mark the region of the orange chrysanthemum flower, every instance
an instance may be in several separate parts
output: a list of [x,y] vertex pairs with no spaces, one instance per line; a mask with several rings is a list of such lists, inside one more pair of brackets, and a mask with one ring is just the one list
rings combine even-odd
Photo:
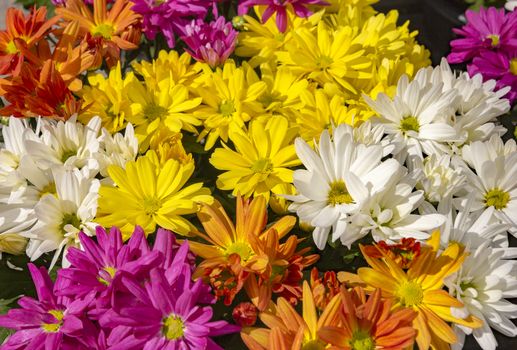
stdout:
[[316,308],[313,295],[307,281],[303,282],[302,316],[300,316],[290,303],[283,298],[279,298],[276,305],[272,303],[269,311],[260,313],[260,320],[269,328],[244,328],[241,333],[241,337],[250,350],[284,350],[288,349],[313,350],[322,350],[326,348],[328,344],[319,336],[320,331],[326,327],[337,326],[339,321],[339,313],[341,302],[339,294],[333,298],[319,317]]
[[76,113],[81,111],[82,102],[76,99],[72,93],[67,87],[61,76],[56,70],[53,62],[49,60],[45,62],[41,69],[34,68],[28,63],[23,64],[19,75],[1,86],[5,93],[4,97],[10,104],[0,110],[0,115],[12,115],[16,117],[33,117],[40,116],[66,120]]
[[401,242],[394,244],[389,244],[384,241],[380,241],[377,245],[370,245],[364,246],[364,253],[373,258],[381,258],[383,254],[379,251],[382,251],[386,254],[404,269],[409,268],[411,264],[420,254],[421,248],[421,244],[413,238],[402,238]]
[[451,313],[451,307],[462,308],[463,304],[443,290],[444,279],[458,270],[461,266],[466,256],[463,247],[456,243],[452,243],[440,254],[430,246],[422,247],[420,255],[411,265],[407,271],[403,270],[389,255],[379,248],[382,258],[373,258],[366,254],[364,247],[360,246],[364,256],[371,268],[360,268],[358,272],[359,278],[372,288],[378,288],[382,290],[382,297],[394,299],[394,307],[403,307],[410,308],[417,312],[417,316],[413,322],[413,326],[418,332],[416,340],[420,350],[427,350],[431,346],[436,349],[444,349],[457,341],[454,331],[446,322],[452,322],[472,328],[483,326],[481,320],[470,315],[464,319],[454,317]]
[[140,15],[131,10],[132,2],[125,0],[117,0],[108,12],[107,7],[106,0],[94,0],[93,5],[93,14],[85,3],[81,0],[68,0],[64,8],[57,8],[56,12],[68,21],[74,21],[79,24],[80,34],[84,39],[83,41],[84,49],[94,53],[96,65],[100,65],[102,56],[110,68],[118,62],[120,55],[120,50],[132,50],[137,48],[140,41],[141,31]]
[[414,311],[406,308],[391,312],[391,300],[381,298],[381,292],[378,288],[367,298],[364,290],[360,287],[356,287],[349,292],[346,288],[342,287],[341,292],[341,326],[325,326],[317,332],[319,336],[323,341],[333,345],[332,349],[339,350],[371,350],[375,349],[392,350],[402,350],[413,345],[415,339],[416,331],[412,326],[412,322],[417,315]]
[[6,15],[6,30],[0,32],[0,75],[18,75],[21,69],[21,65],[24,61],[24,55],[21,51],[31,51],[35,52],[39,42],[45,39],[46,35],[52,30],[52,26],[60,19],[56,16],[51,19],[46,20],[47,11],[45,7],[39,8],[32,8],[29,14],[25,16],[22,10],[11,8],[8,9]]
[[312,268],[310,276],[310,284],[315,300],[316,306],[319,310],[323,310],[330,301],[335,295],[339,294],[340,290],[341,284],[338,279],[335,271],[326,271],[321,277],[317,268]]

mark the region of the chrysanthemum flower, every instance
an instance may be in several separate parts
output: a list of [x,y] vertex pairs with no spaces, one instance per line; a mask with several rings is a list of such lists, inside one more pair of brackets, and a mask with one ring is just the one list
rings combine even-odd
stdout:
[[120,227],[126,240],[137,224],[142,226],[146,234],[153,233],[157,225],[186,236],[196,228],[182,216],[197,213],[199,203],[209,203],[213,200],[208,189],[203,187],[203,183],[196,183],[186,186],[185,185],[194,171],[194,163],[182,164],[176,160],[170,159],[161,166],[155,151],[149,151],[146,155],[126,164],[125,169],[114,165],[108,168],[109,177],[115,182],[115,188],[104,184],[99,191],[99,205],[97,219],[98,223],[108,227],[115,226]]
[[439,255],[431,246],[423,247],[420,255],[411,265],[406,272],[390,257],[381,250],[378,251],[384,256],[380,259],[368,256],[362,247],[364,257],[372,268],[361,268],[357,271],[359,276],[369,287],[381,289],[383,297],[393,299],[395,307],[404,307],[412,309],[417,312],[417,316],[413,321],[413,327],[418,331],[416,339],[419,349],[426,350],[430,347],[442,347],[457,342],[457,336],[446,322],[453,322],[473,328],[479,328],[483,323],[476,317],[469,315],[461,319],[451,314],[451,307],[463,307],[462,303],[443,290],[444,279],[459,270],[466,256],[463,248],[458,243],[452,243]]
[[217,68],[214,72],[203,74],[204,84],[195,90],[203,100],[202,105],[196,109],[195,114],[198,118],[203,119],[205,130],[200,134],[199,140],[206,136],[205,150],[211,149],[220,137],[222,141],[227,142],[231,124],[238,128],[243,128],[244,123],[256,116],[260,115],[262,108],[261,104],[257,101],[261,95],[266,89],[266,84],[260,81],[251,83],[247,81],[247,71],[252,67],[246,66],[237,68],[233,61],[227,60],[222,68]]
[[363,246],[363,253],[372,258],[381,258],[385,255],[389,256],[389,257],[403,269],[408,269],[411,265],[421,253],[421,243],[412,238],[402,238],[399,243],[389,244],[384,241],[381,241],[374,245]]
[[282,33],[286,31],[288,26],[288,12],[294,13],[296,16],[304,18],[310,16],[313,12],[309,10],[309,6],[314,5],[327,5],[327,2],[320,0],[288,0],[284,1],[274,0],[245,0],[239,4],[239,15],[246,14],[249,10],[249,8],[258,5],[263,5],[267,6],[263,14],[261,19],[264,24],[267,21],[275,14],[276,22],[277,27]]
[[95,42],[96,54],[101,57],[104,57],[109,67],[114,66],[120,57],[120,50],[131,50],[137,48],[140,40],[140,29],[139,25],[140,17],[141,16],[131,10],[132,2],[125,0],[116,0],[111,9],[107,10],[106,0],[94,0],[93,3],[94,14],[82,0],[67,0],[65,7],[58,7],[55,12],[67,21],[74,21],[78,22],[81,34]]
[[460,29],[453,29],[455,33],[461,37],[450,42],[452,50],[448,57],[449,63],[459,63],[468,62],[482,53],[488,51],[492,51],[504,53],[517,50],[517,13],[506,13],[504,9],[498,9],[494,7],[485,8],[481,7],[478,11],[470,10],[466,11],[465,15],[468,23]]
[[319,337],[328,343],[334,345],[333,349],[340,350],[348,349],[355,350],[377,349],[404,350],[413,345],[416,334],[416,330],[412,327],[412,323],[417,314],[413,310],[405,309],[390,311],[392,304],[391,299],[381,299],[381,292],[378,288],[367,298],[365,292],[360,286],[349,291],[342,286],[340,296],[342,305],[340,314],[342,325],[338,326],[324,326],[318,332]]
[[223,64],[234,51],[238,32],[234,30],[232,24],[226,21],[224,17],[220,16],[214,21],[207,23],[200,19],[194,20],[189,24],[185,25],[183,29],[184,33],[182,39],[187,45],[186,51],[194,57],[197,61],[207,63],[213,68]]
[[230,139],[235,146],[235,151],[223,143],[224,148],[216,148],[210,159],[210,163],[217,169],[226,171],[217,177],[217,185],[221,190],[233,190],[233,195],[241,195],[246,198],[252,196],[264,195],[269,201],[270,191],[280,193],[274,188],[278,185],[292,183],[293,170],[289,169],[300,164],[293,145],[293,140],[298,132],[293,128],[289,128],[288,122],[285,118],[277,116],[264,123],[257,120],[250,123],[249,132],[245,133],[242,129],[230,130]]
[[52,27],[60,18],[56,17],[46,20],[47,10],[44,6],[37,9],[34,6],[26,17],[21,9],[9,8],[6,13],[6,30],[0,31],[0,75],[18,75],[22,63],[25,59],[22,49],[36,52],[38,44],[41,40],[45,40],[45,36],[51,31]]
[[325,271],[321,277],[318,269],[314,267],[311,271],[310,278],[310,286],[313,294],[316,307],[319,311],[323,311],[335,295],[339,294],[341,285],[338,279],[335,271]]
[[86,318],[87,308],[92,299],[92,295],[84,299],[75,300],[67,297],[58,296],[58,292],[70,285],[67,281],[58,277],[54,284],[44,267],[38,268],[32,264],[27,264],[35,285],[38,300],[28,297],[22,297],[18,302],[22,309],[10,309],[6,315],[0,315],[0,326],[17,330],[1,347],[6,350],[25,349],[72,349],[85,350],[95,348],[96,335],[92,330],[93,325]]
[[250,350],[265,350],[269,349],[273,350],[290,349],[324,349],[328,343],[324,341],[319,335],[321,330],[328,326],[335,326],[339,321],[339,309],[341,305],[340,295],[334,296],[322,313],[318,315],[313,295],[308,283],[305,280],[303,284],[302,315],[301,317],[290,303],[280,296],[277,301],[276,305],[272,304],[271,309],[260,314],[260,320],[269,328],[245,328],[241,333],[241,337]]

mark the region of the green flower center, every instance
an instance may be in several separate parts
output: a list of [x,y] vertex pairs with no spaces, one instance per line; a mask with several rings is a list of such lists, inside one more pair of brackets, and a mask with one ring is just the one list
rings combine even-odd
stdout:
[[76,228],[79,229],[81,225],[81,221],[77,216],[75,213],[67,213],[63,215],[60,227],[60,231],[63,232],[66,230],[64,229],[66,225],[71,225]]
[[418,120],[416,117],[412,116],[407,116],[402,119],[400,123],[400,129],[403,133],[407,133],[408,131],[412,131],[419,132],[420,125]]
[[234,242],[226,248],[225,253],[226,256],[231,256],[229,255],[235,254],[239,255],[242,261],[247,261],[251,256],[252,254],[252,250],[248,243],[242,242]]
[[41,198],[46,195],[49,194],[55,195],[57,193],[55,183],[52,182],[44,186],[39,193],[39,197]]
[[64,163],[71,157],[76,155],[77,154],[77,150],[64,150],[61,157],[61,162]]
[[219,113],[225,117],[230,117],[236,110],[233,101],[229,100],[223,100],[219,106]]
[[164,117],[168,114],[168,109],[164,107],[152,103],[145,105],[143,112],[144,115],[148,120],[153,121],[157,119],[160,119]]
[[6,53],[11,54],[15,54],[19,51],[14,42],[15,41],[9,41],[5,47]]
[[511,59],[509,67],[510,71],[512,74],[517,76],[517,58]]
[[[105,266],[99,273],[104,272],[108,274],[111,280],[112,279],[113,279],[115,275],[117,270],[113,267],[109,266]],[[110,285],[110,281],[102,276],[106,274],[103,273],[101,276],[101,274],[97,277],[98,281],[107,286],[109,286]]]
[[487,39],[491,40],[491,46],[493,47],[497,47],[499,45],[500,41],[500,36],[495,34],[490,34],[492,35],[487,35]]
[[476,289],[476,288],[475,284],[471,281],[467,282],[468,281],[464,281],[460,283],[460,289],[463,291],[465,291],[470,288]]
[[94,27],[91,31],[92,36],[97,37],[102,37],[105,39],[111,39],[115,31],[115,29],[113,25],[108,23],[101,23]]
[[51,310],[47,312],[54,317],[57,321],[57,323],[45,323],[41,324],[42,329],[47,333],[54,333],[58,332],[63,323],[64,314],[62,310]]
[[303,343],[301,350],[324,350],[326,346],[326,345],[319,340],[312,340],[308,342],[304,344]]
[[170,315],[163,321],[162,332],[166,339],[171,340],[175,340],[182,337],[184,333],[185,326],[183,320],[178,316],[174,315]]
[[333,62],[332,58],[328,57],[329,56],[322,55],[317,59],[316,64],[319,67],[324,69],[325,68],[329,67]]
[[349,193],[345,184],[342,180],[334,182],[330,184],[330,189],[328,193],[328,198],[327,200],[328,204],[334,206],[340,204],[349,204],[353,202],[353,198]]
[[374,340],[369,333],[369,332],[364,331],[360,330],[354,332],[350,341],[350,348],[353,350],[374,350],[376,346],[375,347],[375,342]]
[[272,171],[273,167],[273,165],[269,159],[265,158],[261,158],[256,161],[252,164],[251,169],[254,173],[268,173]]
[[148,215],[152,215],[156,214],[159,209],[161,208],[162,204],[160,199],[156,198],[152,197],[154,198],[145,198],[143,202],[143,208],[146,214]]
[[485,206],[488,207],[492,206],[496,208],[497,210],[501,210],[507,207],[508,202],[510,201],[510,197],[509,193],[502,190],[498,188],[496,188],[487,192],[484,197],[485,201]]
[[412,281],[408,281],[401,284],[395,293],[399,300],[401,304],[407,307],[418,305],[422,302],[423,298],[423,291],[421,287],[418,283]]

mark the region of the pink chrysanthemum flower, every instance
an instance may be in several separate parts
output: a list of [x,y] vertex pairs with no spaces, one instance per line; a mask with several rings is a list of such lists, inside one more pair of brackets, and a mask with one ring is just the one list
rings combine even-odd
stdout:
[[188,45],[187,51],[198,61],[207,63],[213,68],[224,63],[233,52],[235,48],[238,33],[233,28],[232,24],[226,21],[224,17],[220,16],[214,21],[207,23],[201,20],[194,20],[189,24],[184,27],[184,34],[182,37],[183,41]]
[[328,3],[322,0],[244,0],[239,6],[239,15],[247,14],[250,7],[257,5],[265,5],[267,7],[262,16],[262,22],[265,23],[272,15],[276,13],[276,22],[278,29],[282,32],[286,32],[288,21],[288,11],[293,12],[296,16],[304,18],[313,14],[308,8],[309,5],[328,5]]
[[497,82],[496,88],[501,89],[506,87],[510,87],[510,90],[505,97],[510,100],[510,103],[517,101],[517,50],[512,52],[504,53],[491,52],[489,51],[481,53],[479,57],[474,58],[472,63],[468,67],[468,71],[471,76],[473,76],[480,73],[485,81],[491,79],[495,79]]
[[28,267],[32,276],[36,289],[38,300],[28,297],[22,297],[18,302],[20,309],[10,309],[6,315],[0,315],[0,327],[15,329],[17,331],[0,347],[5,350],[16,350],[29,349],[52,350],[58,349],[69,350],[80,350],[95,349],[97,333],[96,327],[86,318],[86,310],[94,296],[92,292],[84,298],[75,300],[67,297],[57,296],[57,292],[67,288],[70,283],[66,280],[58,277],[55,286],[44,267],[38,268],[30,263]]
[[487,9],[482,8],[478,11],[468,10],[465,15],[467,19],[467,24],[460,29],[454,29],[454,31],[460,38],[451,41],[451,52],[448,57],[449,63],[459,63],[470,62],[473,58],[478,56],[484,52],[491,51],[503,53],[517,49],[517,12],[513,12],[505,13],[505,9],[498,9],[491,7]]

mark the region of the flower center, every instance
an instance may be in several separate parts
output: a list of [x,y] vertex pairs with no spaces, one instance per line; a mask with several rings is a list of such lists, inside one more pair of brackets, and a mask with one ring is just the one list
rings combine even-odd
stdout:
[[418,305],[422,302],[423,298],[423,291],[421,287],[418,283],[412,281],[408,281],[401,284],[396,292],[396,296],[397,295],[401,304],[407,307]]
[[475,284],[471,281],[467,282],[468,281],[462,281],[460,284],[460,289],[463,291],[465,291],[470,288],[476,289],[476,288]]
[[8,54],[15,54],[19,51],[14,42],[15,41],[9,41],[6,46],[5,49]]
[[162,331],[166,339],[171,340],[175,340],[182,337],[184,333],[185,326],[183,321],[180,317],[173,314],[167,317],[163,322]]
[[63,232],[65,231],[65,227],[66,225],[70,225],[74,227],[75,228],[79,229],[81,224],[81,220],[79,219],[75,213],[65,213],[62,218],[61,224],[60,227],[60,231]]
[[416,117],[412,116],[407,116],[402,119],[400,123],[400,130],[404,133],[411,131],[419,132],[420,125],[418,120]]
[[319,340],[310,340],[310,341],[304,344],[303,345],[301,349],[302,350],[324,350],[326,346],[326,345]]
[[39,193],[39,197],[41,198],[46,195],[48,194],[52,194],[53,195],[57,194],[56,187],[54,182],[52,182],[43,187]]
[[502,191],[502,190],[498,188],[494,188],[486,193],[484,197],[485,201],[485,206],[488,207],[492,206],[496,208],[497,210],[501,210],[507,207],[507,205],[510,200],[510,196],[508,192]]
[[154,198],[145,198],[143,202],[143,206],[144,210],[147,215],[154,215],[160,209],[162,204],[160,200],[161,199],[156,198],[152,197]]
[[368,332],[360,330],[354,332],[350,341],[350,348],[353,350],[374,350],[375,348],[375,343],[371,336]]
[[344,204],[349,204],[353,202],[353,198],[349,193],[345,184],[342,180],[341,180],[331,183],[327,201],[329,205],[335,206],[336,205],[346,203]]
[[487,39],[491,40],[491,46],[493,47],[497,47],[499,45],[500,41],[500,36],[496,34],[491,34],[486,36]]
[[51,315],[58,321],[54,323],[42,323],[41,326],[43,330],[47,333],[54,333],[58,332],[63,323],[64,314],[62,310],[49,310],[47,313]]
[[510,71],[512,74],[517,76],[517,58],[512,58],[514,59],[510,60]]
[[226,248],[225,253],[226,256],[231,256],[229,255],[235,254],[239,255],[242,261],[247,261],[250,257],[252,253],[251,247],[247,243],[243,242],[234,242]]
[[164,107],[151,103],[146,105],[143,111],[144,116],[146,116],[149,120],[153,121],[157,119],[161,119],[161,118],[166,116],[168,112],[168,109]]
[[62,154],[61,159],[62,163],[64,163],[71,157],[76,155],[77,153],[77,151],[75,150],[64,150]]
[[97,278],[98,281],[107,286],[109,286],[111,281],[114,277],[116,273],[116,268],[110,266],[106,266],[99,271],[99,275]]
[[233,101],[229,100],[223,100],[219,106],[219,113],[226,117],[230,117],[236,110]]
[[251,169],[254,173],[267,173],[271,172],[273,168],[273,164],[271,162],[268,158],[261,158],[256,161],[252,164]]
[[332,58],[331,58],[327,56],[323,55],[318,58],[316,63],[318,67],[323,68],[323,69],[329,67],[333,62]]
[[94,27],[91,31],[92,36],[97,37],[102,37],[105,39],[111,39],[115,31],[115,29],[113,25],[108,23],[101,23]]

